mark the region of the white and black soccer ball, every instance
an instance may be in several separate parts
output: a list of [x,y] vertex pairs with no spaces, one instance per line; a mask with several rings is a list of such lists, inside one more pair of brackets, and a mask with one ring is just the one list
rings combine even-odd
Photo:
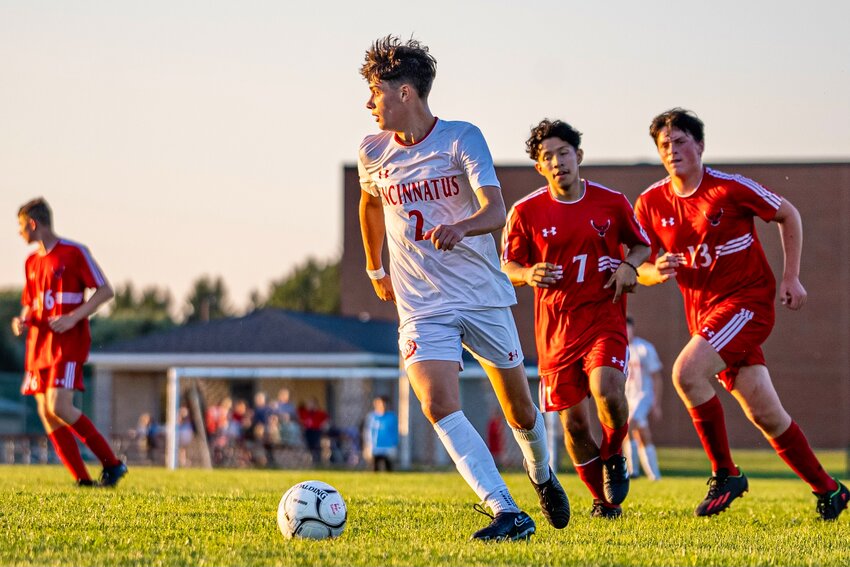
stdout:
[[334,487],[322,481],[308,480],[296,484],[287,490],[280,501],[277,516],[278,525],[285,538],[305,538],[318,540],[337,537],[343,533],[347,519],[347,508],[342,496]]

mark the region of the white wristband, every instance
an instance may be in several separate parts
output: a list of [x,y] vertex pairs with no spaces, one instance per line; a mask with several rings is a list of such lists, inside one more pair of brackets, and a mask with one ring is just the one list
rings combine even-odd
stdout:
[[373,280],[378,280],[382,279],[387,275],[383,267],[381,267],[375,270],[371,270],[367,269],[366,271],[369,278]]

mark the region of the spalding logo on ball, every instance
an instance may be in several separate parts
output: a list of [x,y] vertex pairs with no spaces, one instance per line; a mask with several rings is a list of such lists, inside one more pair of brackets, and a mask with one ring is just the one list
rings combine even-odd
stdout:
[[278,525],[285,538],[305,538],[318,540],[337,537],[343,533],[347,519],[347,510],[343,498],[335,488],[325,482],[314,480],[310,480],[295,484],[285,492],[279,504],[277,516]]

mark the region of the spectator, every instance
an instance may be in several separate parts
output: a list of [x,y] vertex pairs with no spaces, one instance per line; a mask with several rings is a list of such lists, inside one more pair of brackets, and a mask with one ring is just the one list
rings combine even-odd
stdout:
[[232,401],[229,397],[225,397],[216,405],[212,405],[207,408],[205,419],[205,425],[208,435],[212,438],[222,435],[226,432],[229,423],[232,406]]
[[307,403],[301,406],[298,411],[300,421],[302,425],[303,429],[305,443],[312,456],[313,464],[321,464],[321,455],[322,449],[321,442],[323,430],[327,423],[329,417],[327,413],[320,408],[318,400],[315,396],[309,399]]
[[272,405],[273,410],[279,417],[285,414],[290,416],[290,421],[297,421],[298,417],[297,411],[295,407],[291,402],[290,397],[290,390],[285,387],[279,389],[276,400]]
[[254,398],[253,413],[252,426],[258,423],[262,423],[264,426],[268,424],[268,416],[272,413],[272,409],[268,404],[265,392],[260,391],[255,394]]
[[398,433],[398,419],[395,413],[388,408],[388,399],[384,397],[376,397],[373,401],[374,410],[369,421],[369,442],[373,464],[373,470],[378,471],[382,470],[393,471],[393,460],[396,459],[399,440]]
[[140,452],[144,456],[147,461],[153,461],[153,452],[158,446],[158,436],[160,433],[160,428],[152,419],[151,415],[146,412],[140,415],[134,434],[137,440],[138,447]]
[[279,416],[280,422],[279,426],[280,434],[280,443],[286,448],[299,448],[303,446],[303,433],[298,423],[294,421],[292,417],[288,413],[284,413]]

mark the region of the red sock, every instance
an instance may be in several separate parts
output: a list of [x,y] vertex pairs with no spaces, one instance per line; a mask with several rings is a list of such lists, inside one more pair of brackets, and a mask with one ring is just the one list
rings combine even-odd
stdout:
[[832,492],[837,489],[837,482],[828,475],[813,452],[804,434],[797,424],[793,420],[788,429],[778,437],[768,440],[776,452],[801,479],[808,483],[814,492],[821,493]]
[[602,468],[602,462],[599,458],[595,458],[587,463],[581,465],[575,464],[574,466],[579,477],[588,488],[594,499],[605,500],[604,494]]
[[709,401],[692,408],[688,408],[692,421],[705,451],[711,463],[713,473],[722,468],[727,469],[732,476],[738,475],[739,472],[732,459],[728,441],[723,408],[716,394]]
[[95,455],[101,462],[104,467],[114,466],[120,463],[106,440],[95,427],[91,421],[82,413],[80,417],[71,427],[77,436]]
[[70,429],[65,425],[48,434],[57,455],[65,466],[71,473],[75,480],[91,480],[87,469],[83,460],[75,439]]
[[628,433],[629,428],[627,423],[615,429],[610,428],[601,422],[602,430],[602,440],[600,446],[600,457],[604,462],[612,456],[622,452],[622,444]]

